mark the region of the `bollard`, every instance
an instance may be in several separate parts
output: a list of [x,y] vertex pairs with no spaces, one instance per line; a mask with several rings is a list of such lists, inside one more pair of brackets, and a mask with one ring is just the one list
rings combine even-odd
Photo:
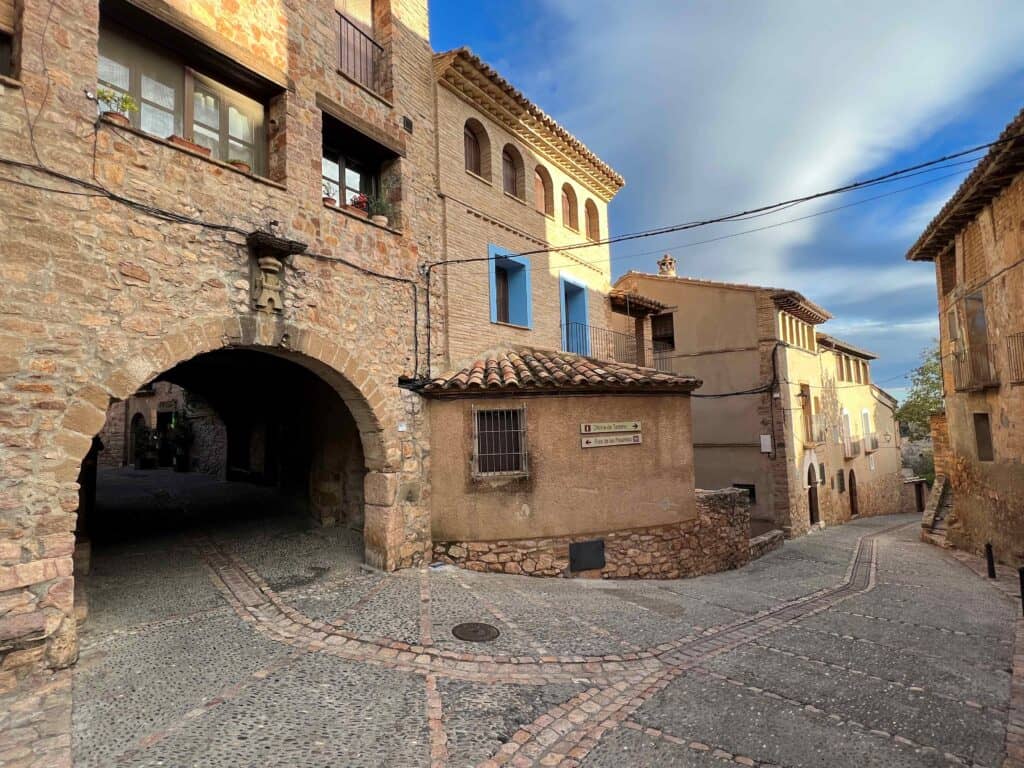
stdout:
[[989,579],[996,579],[996,573],[994,557],[992,545],[991,543],[986,543],[985,548],[985,553],[987,564],[987,573]]
[[1024,566],[1018,569],[1021,592],[1022,614],[1024,614]]

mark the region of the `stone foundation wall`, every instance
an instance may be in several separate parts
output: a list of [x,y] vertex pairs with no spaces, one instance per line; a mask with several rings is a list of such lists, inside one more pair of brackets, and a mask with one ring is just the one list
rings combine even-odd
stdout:
[[784,543],[785,537],[784,533],[780,530],[773,530],[749,540],[749,560],[751,561],[759,558],[782,547]]
[[696,491],[698,519],[668,525],[562,537],[481,542],[434,542],[434,559],[474,571],[507,573],[549,577],[570,577],[578,574],[569,571],[569,545],[574,542],[604,538],[606,565],[600,570],[577,572],[582,575],[606,578],[670,579],[695,576],[740,567],[750,560],[749,533],[749,504],[747,492],[735,489],[725,489],[716,491]]

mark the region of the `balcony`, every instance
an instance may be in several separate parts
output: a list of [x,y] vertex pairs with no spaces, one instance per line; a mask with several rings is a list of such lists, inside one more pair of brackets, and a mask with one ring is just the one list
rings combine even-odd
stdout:
[[639,346],[634,335],[575,322],[562,325],[562,347],[564,351],[605,360],[656,368],[663,371],[671,371],[670,349],[665,344],[656,342]]
[[951,364],[953,369],[954,387],[956,391],[976,391],[999,386],[999,380],[993,365],[993,345],[985,344],[971,347],[956,353],[951,358]]
[[877,432],[872,432],[864,436],[863,441],[863,446],[865,454],[879,450],[879,440]]
[[844,459],[852,459],[860,455],[862,451],[862,442],[860,439],[856,439],[846,436],[843,441],[844,455]]
[[1024,383],[1024,332],[1020,332],[1011,334],[1007,337],[1007,354],[1009,379],[1010,383],[1017,384]]
[[827,420],[824,413],[812,414],[811,421],[811,432],[810,437],[812,442],[819,444],[827,442],[829,433]]
[[379,44],[359,25],[351,21],[345,15],[337,13],[340,25],[340,57],[339,68],[342,73],[360,85],[376,94],[383,93],[383,47]]

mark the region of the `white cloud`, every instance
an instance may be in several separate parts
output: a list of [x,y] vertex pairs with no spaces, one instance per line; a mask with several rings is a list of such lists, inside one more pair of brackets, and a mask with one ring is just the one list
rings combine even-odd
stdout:
[[[523,86],[541,101],[543,92],[564,106],[558,117],[627,175],[628,186],[614,211],[628,211],[631,226],[664,224],[733,210],[833,186],[855,178],[938,129],[958,115],[958,107],[987,84],[1024,63],[1024,5],[1014,2],[871,2],[849,3],[789,0],[784,3],[709,2],[681,3],[653,0],[545,0],[558,17],[559,78],[548,72]],[[705,276],[740,280],[751,267],[777,276],[797,267],[790,256],[794,247],[811,241],[823,219],[816,219],[687,252],[688,263]]]

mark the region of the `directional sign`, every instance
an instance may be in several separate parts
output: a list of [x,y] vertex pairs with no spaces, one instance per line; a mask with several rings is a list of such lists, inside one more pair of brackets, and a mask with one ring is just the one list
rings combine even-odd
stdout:
[[594,436],[585,436],[581,438],[581,447],[585,448],[604,447],[609,446],[642,444],[642,435],[637,433],[633,434],[618,434]]
[[587,423],[581,423],[580,428],[581,434],[609,433],[610,432],[638,432],[642,431],[642,426],[640,420],[628,420],[626,421]]

